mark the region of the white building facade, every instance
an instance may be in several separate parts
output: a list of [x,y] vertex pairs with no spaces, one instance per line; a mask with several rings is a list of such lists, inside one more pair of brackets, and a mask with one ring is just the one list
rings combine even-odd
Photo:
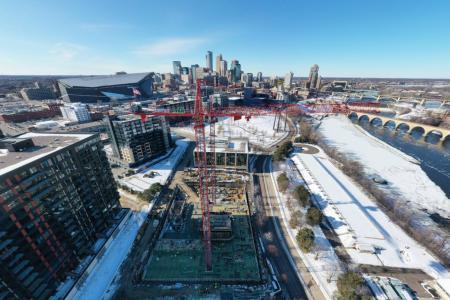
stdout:
[[60,108],[63,118],[69,120],[73,122],[87,122],[91,120],[91,118],[87,105],[82,103],[68,103],[63,106],[60,107]]

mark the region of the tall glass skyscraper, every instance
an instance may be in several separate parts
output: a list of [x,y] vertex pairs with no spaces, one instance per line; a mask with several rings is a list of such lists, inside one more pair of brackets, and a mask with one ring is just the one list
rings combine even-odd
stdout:
[[191,65],[191,69],[192,79],[194,83],[196,82],[197,78],[197,70],[199,67],[199,65],[197,64],[193,64],[195,65]]
[[179,61],[173,61],[173,74],[177,75],[181,75],[181,71],[182,67],[181,66],[181,62]]
[[206,59],[206,66],[211,72],[213,69],[213,53],[211,51],[207,51],[207,53],[205,57]]
[[234,76],[233,81],[236,82],[240,81],[241,79],[241,65],[240,65],[238,60],[232,60],[231,64],[230,69],[232,72]]

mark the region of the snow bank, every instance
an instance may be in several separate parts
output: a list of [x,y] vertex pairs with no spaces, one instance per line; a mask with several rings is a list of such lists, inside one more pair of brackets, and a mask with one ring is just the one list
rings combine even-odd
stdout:
[[[127,256],[132,246],[139,229],[143,223],[152,207],[153,203],[145,206],[140,212],[133,212],[123,227],[106,250],[100,260],[86,279],[83,285],[79,287],[76,293],[72,299],[78,300],[95,300],[102,299],[109,286],[118,272],[120,266]],[[113,291],[108,290],[108,294],[113,295]]]
[[426,174],[421,168],[420,165],[412,163],[410,159],[402,153],[377,139],[369,138],[366,134],[362,132],[348,119],[344,116],[333,116],[323,119],[319,130],[325,138],[329,144],[333,145],[340,151],[348,153],[363,164],[368,174],[375,174],[387,180],[389,184],[385,191],[397,193],[395,194],[405,199],[419,209],[425,209],[430,213],[436,212],[445,217],[450,218],[450,201],[440,187],[430,180]]
[[445,267],[399,227],[390,220],[367,195],[362,192],[342,171],[332,164],[326,155],[322,153],[312,155],[308,154],[295,154],[292,159],[304,178],[314,196],[316,202],[320,207],[352,259],[355,263],[405,268],[414,268],[422,270],[434,278],[448,278],[450,274]]
[[336,282],[338,277],[342,272],[342,270],[339,259],[330,243],[319,226],[313,226],[312,230],[314,231],[315,239],[315,245],[314,250],[310,253],[304,253],[300,250],[295,237],[300,229],[292,229],[288,223],[291,217],[291,212],[287,206],[287,196],[279,191],[277,183],[275,179],[282,171],[286,171],[291,183],[300,184],[304,184],[298,172],[293,164],[289,164],[289,167],[282,164],[279,170],[271,173],[272,184],[276,187],[276,197],[277,201],[285,228],[294,246],[296,251],[301,258],[305,265],[320,288],[322,292],[327,299],[331,299],[337,288]]

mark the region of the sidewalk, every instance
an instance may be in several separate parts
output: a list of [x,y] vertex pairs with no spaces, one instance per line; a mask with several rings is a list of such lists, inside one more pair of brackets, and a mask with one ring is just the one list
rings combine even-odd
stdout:
[[[292,262],[295,266],[297,271],[304,284],[304,288],[308,290],[308,294],[311,299],[321,300],[326,299],[331,299],[330,297],[326,297],[317,284],[309,269],[304,263],[301,253],[296,247],[295,237],[293,240],[286,228],[289,228],[285,219],[279,208],[280,206],[278,198],[278,192],[276,189],[276,185],[272,178],[272,174],[267,174],[268,186],[270,186],[272,197],[269,197],[269,214],[278,218],[280,224],[276,224],[277,234],[279,228],[279,234],[284,242],[283,244],[287,247],[286,252],[287,250],[293,260]],[[277,202],[273,202],[272,198],[277,198]]]
[[[341,271],[339,260],[335,254],[334,250],[322,231],[318,225],[313,228],[315,236],[316,247],[312,253],[305,254],[300,249],[297,244],[295,237],[298,230],[293,229],[289,226],[290,212],[286,205],[286,199],[284,195],[278,191],[278,189],[275,177],[281,170],[275,171],[271,170],[271,178],[274,187],[277,187],[276,194],[277,201],[275,205],[282,221],[282,228],[292,254],[295,255],[297,260],[301,262],[306,272],[303,272],[313,279],[315,284],[313,286],[320,295],[322,299],[332,299],[333,295],[336,290],[336,279]],[[298,177],[297,181],[302,182]],[[302,274],[305,278],[307,276]],[[309,288],[314,291],[312,287]]]

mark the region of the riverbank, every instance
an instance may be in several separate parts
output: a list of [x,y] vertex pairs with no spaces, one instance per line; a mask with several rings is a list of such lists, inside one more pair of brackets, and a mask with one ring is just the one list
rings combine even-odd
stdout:
[[450,143],[442,144],[432,144],[434,143],[424,141],[422,136],[413,133],[413,135],[407,134],[387,128],[374,126],[365,122],[359,122],[357,127],[377,139],[380,140],[394,148],[419,161],[422,169],[432,181],[442,189],[448,198],[450,198],[450,185],[447,183],[450,182]]
[[361,187],[339,169],[325,153],[321,152],[313,155],[301,153],[293,154],[291,158],[295,166],[305,180],[316,204],[322,211],[332,229],[337,235],[346,251],[354,263],[362,265],[368,265],[392,267],[407,269],[419,269],[436,279],[449,278],[450,274],[445,266],[422,246],[415,241],[403,230],[393,222],[361,188]]
[[433,182],[421,168],[419,164],[412,162],[413,159],[387,144],[380,141],[373,137],[369,137],[367,133],[363,132],[347,118],[344,116],[330,116],[322,120],[318,129],[324,138],[326,143],[349,155],[353,159],[358,160],[364,167],[366,173],[370,176],[377,176],[385,179],[388,184],[380,188],[405,200],[408,204],[421,211],[425,211],[429,214],[436,213],[446,218],[450,218],[450,201],[440,187]]

